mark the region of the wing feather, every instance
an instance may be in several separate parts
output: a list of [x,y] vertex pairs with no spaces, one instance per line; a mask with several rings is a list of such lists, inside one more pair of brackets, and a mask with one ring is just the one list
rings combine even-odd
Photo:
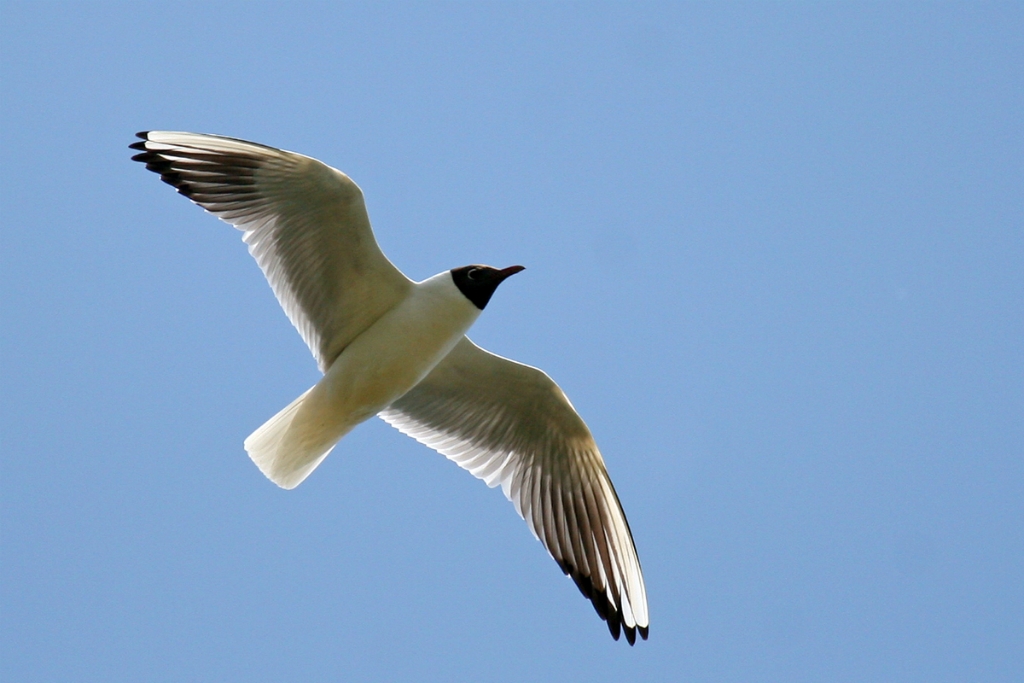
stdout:
[[141,152],[133,157],[202,208],[243,231],[243,239],[265,275],[282,306],[324,372],[354,338],[407,295],[412,283],[383,255],[373,235],[361,190],[348,176],[310,157],[258,144],[220,136],[178,132],[154,131],[137,134],[142,139],[130,146]]
[[570,576],[617,638],[622,630],[632,645],[638,633],[647,638],[648,620],[646,593],[640,566],[629,527],[597,446],[586,426],[558,386],[544,372],[489,353],[465,338],[422,382],[380,414],[385,422],[445,455],[491,486],[500,487],[564,573]]

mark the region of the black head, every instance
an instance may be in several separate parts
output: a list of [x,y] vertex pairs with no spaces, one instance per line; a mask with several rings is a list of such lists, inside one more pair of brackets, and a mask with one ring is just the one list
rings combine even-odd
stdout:
[[450,270],[452,277],[459,290],[480,310],[484,309],[499,284],[510,276],[523,270],[523,266],[516,265],[501,270],[482,265],[470,265]]

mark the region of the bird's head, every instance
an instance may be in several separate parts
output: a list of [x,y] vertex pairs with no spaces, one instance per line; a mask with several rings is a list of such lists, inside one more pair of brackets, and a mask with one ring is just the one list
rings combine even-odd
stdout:
[[499,269],[483,265],[468,265],[450,270],[454,282],[463,295],[479,309],[483,310],[500,283],[509,277],[525,269],[523,266],[517,265]]

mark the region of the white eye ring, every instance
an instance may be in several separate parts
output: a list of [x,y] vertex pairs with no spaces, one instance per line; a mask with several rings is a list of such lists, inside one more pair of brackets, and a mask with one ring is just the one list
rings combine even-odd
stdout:
[[467,279],[472,280],[476,280],[477,276],[481,269],[473,267],[469,269],[466,274]]

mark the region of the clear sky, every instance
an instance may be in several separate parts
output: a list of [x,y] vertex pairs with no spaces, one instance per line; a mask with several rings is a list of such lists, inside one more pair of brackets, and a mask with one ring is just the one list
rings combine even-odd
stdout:
[[[799,3],[601,4],[1,3],[0,10],[1,387],[0,678],[6,681],[1011,681],[1024,669],[1024,15],[1022,4]],[[147,128],[220,133],[302,152],[346,171],[363,187],[379,243],[396,265],[417,280],[468,262],[528,266],[500,289],[471,334],[486,348],[545,369],[561,384],[598,439],[632,527],[648,583],[650,641],[618,644],[504,499],[444,458],[373,419],[353,432],[300,488],[283,492],[259,474],[242,449],[243,438],[318,379],[317,367],[234,230],[192,205],[129,159],[134,132]]]

